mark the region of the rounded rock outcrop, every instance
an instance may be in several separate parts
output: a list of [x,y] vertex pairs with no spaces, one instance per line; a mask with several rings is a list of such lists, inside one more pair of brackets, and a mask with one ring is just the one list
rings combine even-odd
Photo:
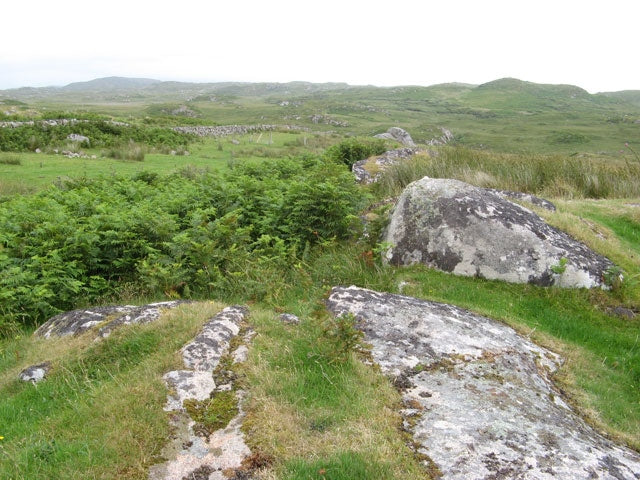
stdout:
[[513,203],[486,189],[478,188],[457,180],[425,178],[408,185],[397,202],[383,240],[392,245],[385,255],[386,261],[394,265],[408,265],[421,263],[455,274],[502,280],[515,283],[530,283],[543,286],[586,287],[604,286],[604,273],[614,265],[608,259],[594,252],[565,233],[552,227],[530,210]]

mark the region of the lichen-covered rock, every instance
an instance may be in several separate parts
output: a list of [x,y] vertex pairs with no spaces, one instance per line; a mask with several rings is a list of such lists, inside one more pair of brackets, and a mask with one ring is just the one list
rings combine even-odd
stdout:
[[[149,480],[195,479],[220,480],[229,478],[233,472],[242,469],[242,462],[251,452],[244,440],[244,435],[241,429],[244,416],[243,405],[245,394],[242,390],[234,390],[233,380],[226,379],[216,384],[214,373],[226,354],[234,363],[246,360],[248,350],[245,343],[240,344],[234,351],[230,351],[232,339],[239,334],[242,323],[248,313],[247,307],[233,306],[224,309],[204,325],[200,334],[182,348],[184,369],[169,372],[163,376],[169,389],[165,411],[172,412],[171,423],[176,433],[172,442],[166,446],[163,455],[168,461],[153,466],[149,472]],[[205,402],[219,393],[233,391],[234,402],[237,406],[237,414],[222,428],[209,433],[197,427],[197,423],[189,414],[185,401]],[[252,334],[247,334],[243,340],[249,342]]]
[[440,137],[434,138],[427,142],[428,145],[433,146],[445,145],[454,139],[453,133],[449,130],[443,127],[440,127],[442,134]]
[[183,301],[168,301],[139,306],[126,305],[122,306],[106,306],[75,310],[59,314],[51,318],[36,330],[34,335],[46,338],[54,336],[61,337],[71,335],[79,335],[97,326],[102,324],[96,335],[100,337],[107,337],[116,328],[123,325],[148,323],[159,318],[163,310],[173,308],[185,302]]
[[90,139],[87,137],[83,135],[72,133],[67,136],[67,139],[73,142],[77,142],[81,143],[83,142],[90,143]]
[[335,315],[353,314],[365,335],[365,341],[372,346],[372,358],[401,391],[403,397],[405,426],[411,434],[421,453],[426,455],[438,466],[445,480],[492,479],[517,479],[540,480],[562,479],[583,480],[599,479],[616,480],[637,480],[640,476],[640,455],[632,450],[616,445],[595,431],[571,410],[549,378],[562,361],[557,355],[536,345],[501,323],[453,306],[353,287],[335,287],[326,304]]
[[278,317],[280,321],[286,324],[294,325],[298,325],[300,323],[300,319],[296,315],[287,313],[283,313],[278,316]]
[[380,155],[361,160],[354,163],[352,167],[352,171],[359,183],[368,184],[376,182],[380,179],[385,170],[401,161],[408,159],[416,153],[418,149],[405,147],[388,151]]
[[530,283],[543,286],[586,287],[603,286],[603,274],[613,265],[608,259],[595,253],[566,234],[550,226],[534,213],[491,192],[456,180],[425,178],[409,184],[397,202],[383,240],[393,245],[385,255],[386,261],[394,265],[407,265],[421,263],[455,274],[501,280],[517,283]]
[[18,376],[20,380],[27,382],[37,383],[44,380],[51,368],[51,362],[44,362],[39,364],[33,365],[24,369],[20,372]]
[[516,200],[526,202],[538,207],[543,208],[550,211],[556,211],[556,207],[553,203],[549,201],[531,194],[519,192],[504,190],[490,189],[486,189],[489,191],[494,193],[499,196],[508,200]]
[[374,135],[375,138],[387,139],[396,141],[406,147],[415,147],[416,145],[408,132],[401,128],[397,127],[391,127],[385,133]]

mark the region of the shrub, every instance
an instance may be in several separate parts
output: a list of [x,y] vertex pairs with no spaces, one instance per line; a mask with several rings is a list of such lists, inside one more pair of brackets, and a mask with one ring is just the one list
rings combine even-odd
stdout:
[[380,155],[386,151],[386,145],[383,139],[363,138],[349,138],[327,149],[324,154],[326,158],[334,161],[343,163],[350,167],[356,162],[374,155]]
[[21,165],[21,161],[19,157],[14,155],[10,155],[6,156],[0,157],[0,164],[11,165]]
[[253,166],[240,166],[223,179],[206,171],[191,169],[167,177],[141,171],[131,178],[110,177],[94,180],[83,179],[67,182],[33,196],[15,197],[0,205],[0,325],[40,322],[61,310],[76,308],[78,300],[92,303],[130,290],[142,295],[179,296],[244,293],[246,283],[250,283],[252,295],[267,295],[264,278],[277,278],[306,246],[346,238],[353,234],[355,215],[364,200],[350,173],[342,166],[317,159],[306,158],[301,160],[281,160]]
[[105,156],[116,159],[143,162],[146,154],[144,146],[136,143],[131,139],[127,144],[111,148],[104,153]]

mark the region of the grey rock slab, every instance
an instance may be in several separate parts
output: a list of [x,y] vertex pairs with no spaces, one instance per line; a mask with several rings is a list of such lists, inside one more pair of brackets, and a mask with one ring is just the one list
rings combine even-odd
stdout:
[[352,165],[352,170],[357,182],[364,184],[368,184],[378,182],[385,170],[394,165],[413,156],[418,150],[414,148],[409,148],[405,147],[403,148],[390,150],[380,155],[357,161]]
[[391,127],[384,133],[375,135],[374,137],[377,138],[393,140],[398,142],[404,146],[409,147],[415,147],[416,145],[408,132],[403,129],[399,127]]
[[[235,363],[246,360],[248,349],[244,343],[238,346],[234,351],[230,352],[231,339],[240,333],[240,326],[248,313],[248,308],[239,306],[232,306],[224,309],[204,325],[200,333],[182,349],[184,369],[169,372],[163,376],[169,389],[165,410],[172,412],[172,424],[176,431],[176,437],[165,449],[166,462],[152,466],[149,471],[149,480],[166,480],[200,478],[211,480],[228,478],[227,473],[242,468],[242,461],[251,453],[244,439],[244,435],[241,429],[245,413],[243,409],[245,394],[241,389],[236,392],[239,413],[231,420],[227,426],[206,436],[195,431],[196,422],[188,416],[183,402],[188,399],[200,401],[210,398],[219,392],[233,390],[233,380],[228,384],[216,386],[212,373],[224,355],[229,354]],[[243,338],[246,343],[252,339],[252,331]]]
[[99,325],[104,324],[98,331],[98,337],[107,337],[116,327],[136,323],[142,324],[157,320],[165,309],[173,308],[185,302],[183,301],[168,301],[154,303],[142,306],[125,305],[121,306],[106,306],[75,310],[59,314],[51,318],[36,330],[34,335],[45,338],[60,337],[71,335],[79,335]]
[[244,307],[234,306],[225,308],[211,320],[205,324],[200,334],[191,342],[181,349],[185,366],[188,368],[199,371],[212,371],[217,365],[222,355],[228,350],[230,340],[240,332],[240,324],[246,315],[248,310]]
[[163,378],[169,388],[169,393],[167,403],[164,408],[165,411],[178,411],[183,410],[183,402],[186,400],[193,400],[200,401],[208,399],[211,393],[216,387],[211,371],[177,370],[166,373]]
[[572,411],[554,386],[550,376],[563,361],[558,355],[538,346],[501,323],[453,306],[353,287],[334,287],[327,302],[328,309],[337,316],[348,313],[354,314],[370,345],[373,359],[401,391],[403,396],[405,425],[419,446],[419,451],[429,456],[440,469],[447,480],[489,479],[596,479],[637,480],[640,476],[640,454],[611,442],[590,427]]
[[[385,260],[394,265],[407,265],[422,263],[454,274],[502,280],[517,283],[530,283],[543,286],[556,285],[564,287],[587,287],[604,286],[603,274],[613,265],[611,261],[594,252],[565,233],[553,228],[532,211],[505,199],[491,191],[451,179],[435,179],[426,177],[408,185],[399,198],[382,241],[393,245],[385,254]],[[564,257],[566,264],[562,273],[555,273],[552,268],[560,265]]]
[[300,319],[296,315],[287,313],[283,313],[278,316],[278,317],[280,321],[286,324],[297,325],[300,323]]
[[506,190],[488,189],[487,190],[494,193],[499,196],[508,200],[516,200],[526,202],[538,207],[543,208],[550,211],[556,211],[555,205],[551,202],[535,195],[526,193]]
[[37,383],[44,380],[51,368],[51,362],[44,362],[42,363],[30,366],[24,369],[19,373],[18,378],[23,381],[28,382]]

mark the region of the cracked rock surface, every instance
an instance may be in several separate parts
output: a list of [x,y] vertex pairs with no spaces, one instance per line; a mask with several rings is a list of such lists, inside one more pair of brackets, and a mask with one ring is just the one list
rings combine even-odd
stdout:
[[418,149],[413,147],[405,147],[387,151],[381,155],[375,156],[355,162],[352,167],[352,171],[356,179],[359,183],[368,184],[377,182],[381,177],[385,170],[394,165],[404,160],[411,158],[414,154],[418,152]]
[[188,479],[219,480],[226,479],[230,473],[241,468],[242,462],[251,452],[245,442],[241,428],[244,415],[242,407],[245,393],[241,390],[234,391],[239,413],[226,426],[211,433],[205,433],[197,428],[196,421],[189,416],[184,405],[185,400],[203,401],[213,397],[216,393],[232,390],[233,385],[229,383],[217,385],[213,374],[225,355],[230,355],[231,362],[236,363],[245,361],[247,352],[246,342],[250,341],[250,335],[245,336],[243,343],[234,350],[230,351],[232,339],[240,333],[242,323],[248,313],[246,307],[232,306],[224,309],[205,324],[200,334],[181,349],[185,369],[166,373],[164,378],[170,391],[165,410],[171,413],[171,423],[176,432],[172,442],[165,448],[164,455],[168,460],[162,464],[154,465],[149,472],[149,480],[173,480]]
[[489,190],[472,186],[458,180],[425,178],[408,185],[397,202],[383,240],[393,246],[386,253],[385,260],[394,265],[407,265],[422,263],[454,274],[502,280],[517,283],[530,283],[542,286],[587,287],[604,286],[603,274],[613,266],[612,262],[548,224],[533,212],[507,200]]
[[97,337],[107,338],[115,328],[123,325],[148,323],[157,320],[160,316],[163,310],[173,308],[186,301],[166,301],[140,306],[127,305],[121,306],[106,306],[75,310],[59,314],[51,318],[36,330],[34,335],[47,338],[55,336],[61,337],[71,335],[79,335],[99,325],[103,324],[98,331]]
[[611,442],[587,425],[563,400],[549,377],[563,361],[559,356],[538,346],[501,323],[453,306],[353,287],[334,287],[327,302],[328,309],[337,316],[348,313],[354,314],[365,335],[365,341],[372,345],[372,358],[401,391],[405,407],[402,412],[406,427],[419,447],[419,452],[427,455],[439,468],[444,479],[463,480],[529,479],[533,480],[574,479],[640,480],[640,454]]

